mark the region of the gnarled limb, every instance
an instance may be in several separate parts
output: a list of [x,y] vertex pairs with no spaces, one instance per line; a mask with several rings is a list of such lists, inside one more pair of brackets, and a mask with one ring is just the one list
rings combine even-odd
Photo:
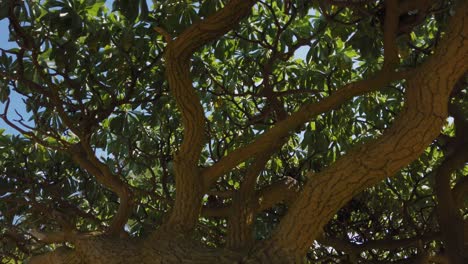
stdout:
[[84,142],[79,142],[71,147],[68,151],[76,163],[95,177],[98,182],[117,194],[120,200],[118,211],[114,217],[108,231],[111,234],[118,234],[123,231],[123,229],[132,211],[134,202],[133,198],[133,194],[129,186],[119,176],[114,174],[107,165],[98,160],[90,146]]
[[320,114],[334,109],[338,107],[343,103],[356,96],[376,90],[392,81],[400,80],[408,73],[402,72],[389,71],[386,69],[381,71],[371,78],[354,82],[343,87],[330,96],[316,103],[312,103],[304,105],[297,111],[278,123],[266,132],[257,138],[251,143],[235,150],[223,157],[220,161],[205,169],[202,173],[206,189],[214,183],[220,177],[242,162],[278,144],[278,138],[282,138],[288,135],[298,127],[308,121],[313,117]]
[[256,207],[255,191],[256,181],[258,176],[264,168],[270,157],[267,153],[263,153],[264,155],[256,158],[252,163],[249,168],[238,192],[236,192],[233,198],[233,202],[230,217],[228,220],[227,239],[227,247],[232,249],[247,248],[253,244],[253,226],[255,219]]
[[405,107],[391,128],[386,131],[382,137],[356,148],[348,153],[327,169],[313,177],[306,185],[303,191],[282,221],[272,238],[262,246],[262,250],[272,252],[286,252],[291,255],[303,255],[315,239],[320,235],[322,227],[327,223],[334,213],[355,195],[364,189],[377,183],[387,177],[391,176],[401,168],[417,158],[428,145],[438,136],[447,116],[447,106],[450,93],[456,82],[466,71],[468,67],[468,30],[465,25],[468,18],[468,3],[465,2],[458,7],[455,17],[451,21],[445,40],[438,48],[435,54],[424,63],[408,80],[405,103]]
[[385,3],[385,15],[384,34],[383,38],[384,46],[384,62],[383,69],[389,68],[390,70],[400,63],[399,62],[398,51],[396,43],[396,39],[398,31],[399,19],[398,4],[399,0],[386,0]]
[[[255,214],[257,214],[263,211],[271,208],[280,203],[291,204],[296,199],[300,192],[301,188],[296,180],[290,177],[286,177],[286,178],[280,181],[271,184],[255,192],[254,198],[250,198],[255,202],[251,202],[250,206],[252,206],[254,210]],[[225,218],[229,216],[233,209],[232,205],[224,205],[224,206],[212,208],[204,207],[202,210],[202,215],[206,217],[214,217]]]
[[175,156],[176,197],[173,210],[165,228],[180,230],[184,232],[193,230],[201,209],[201,201],[203,193],[203,182],[199,175],[198,165],[200,154],[204,145],[205,121],[204,113],[198,96],[193,87],[190,75],[190,58],[197,49],[223,35],[237,25],[241,19],[248,15],[255,1],[232,0],[223,8],[207,18],[192,25],[179,35],[175,40],[169,41],[165,52],[166,68],[166,73],[171,91],[181,112],[184,130],[183,139],[179,152]]
[[208,189],[217,179],[242,162],[261,153],[266,151],[270,148],[275,149],[279,147],[283,141],[276,140],[286,137],[299,126],[310,120],[312,117],[336,108],[342,104],[355,96],[376,90],[392,81],[401,79],[405,76],[405,72],[396,72],[395,69],[399,61],[395,38],[397,33],[398,23],[398,0],[392,0],[387,2],[387,7],[389,10],[386,15],[387,21],[385,25],[384,40],[384,64],[382,70],[376,74],[373,78],[357,81],[344,86],[335,93],[319,102],[307,104],[303,106],[296,112],[288,116],[284,112],[282,120],[273,127],[251,143],[235,150],[224,157],[217,163],[206,169],[202,172],[202,176],[205,183],[205,189]]
[[51,252],[37,256],[34,257],[30,259],[28,263],[33,264],[66,264],[64,263],[71,264],[85,264],[80,257],[75,251],[69,248],[65,247],[61,247],[52,252]]
[[452,192],[453,194],[454,200],[458,209],[463,207],[465,198],[468,192],[468,176],[464,176],[454,187]]
[[290,177],[286,177],[286,179],[276,182],[258,191],[256,199],[258,203],[257,212],[261,212],[274,206],[281,202],[286,202],[284,203],[290,204],[296,199],[300,192],[300,187],[298,182],[294,179]]
[[468,123],[453,105],[450,110],[455,118],[455,123],[456,135],[454,139],[450,144],[453,145],[454,151],[448,154],[435,173],[435,191],[438,203],[437,208],[439,225],[447,254],[447,257],[452,264],[464,263],[464,257],[468,259],[464,252],[464,233],[459,231],[463,229],[463,218],[456,203],[454,193],[451,188],[451,176],[454,171],[463,167],[468,160],[468,139],[465,137],[468,132]]

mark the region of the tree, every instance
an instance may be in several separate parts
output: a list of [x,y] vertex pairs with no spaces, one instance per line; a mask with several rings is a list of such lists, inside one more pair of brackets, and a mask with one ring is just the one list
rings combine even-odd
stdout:
[[[468,67],[468,1],[411,0],[361,1],[250,0],[154,1],[149,9],[146,1],[114,1],[111,11],[102,0],[0,0],[0,19],[8,19],[10,38],[18,47],[0,50],[0,97],[4,107],[1,117],[17,134],[0,133],[0,218],[2,263],[16,263],[28,258],[33,263],[394,263],[466,263],[468,164],[468,94],[466,74]],[[11,101],[12,96],[21,97],[25,111],[13,112],[23,105]]]

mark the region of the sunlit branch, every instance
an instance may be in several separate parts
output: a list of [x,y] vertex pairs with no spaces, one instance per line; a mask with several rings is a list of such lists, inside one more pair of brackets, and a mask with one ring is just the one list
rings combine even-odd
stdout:
[[382,70],[373,77],[367,79],[354,82],[344,86],[328,97],[316,103],[310,103],[303,106],[296,112],[292,114],[283,120],[278,122],[271,128],[263,134],[258,137],[251,143],[235,150],[223,157],[220,161],[205,169],[202,174],[205,182],[205,188],[209,188],[218,178],[229,171],[240,163],[261,152],[268,148],[275,146],[278,142],[277,138],[282,138],[287,136],[299,126],[307,122],[315,116],[325,112],[329,111],[338,107],[345,102],[356,96],[370,92],[379,89],[392,81],[399,80],[405,77],[409,73],[405,72],[389,72]]
[[[205,142],[205,115],[198,95],[194,90],[190,73],[190,59],[194,52],[204,45],[222,36],[238,24],[240,20],[248,15],[253,5],[256,1],[232,0],[221,9],[205,19],[195,23],[184,31],[174,40],[167,39],[168,43],[165,53],[166,67],[166,74],[171,92],[175,99],[182,116],[183,132],[183,140],[179,152],[175,154],[176,197],[174,207],[168,222],[167,227],[171,229],[178,229],[182,231],[188,231],[194,228],[201,209],[201,200],[203,193],[203,181],[199,177],[198,164],[201,152]],[[163,30],[158,30],[165,34]]]

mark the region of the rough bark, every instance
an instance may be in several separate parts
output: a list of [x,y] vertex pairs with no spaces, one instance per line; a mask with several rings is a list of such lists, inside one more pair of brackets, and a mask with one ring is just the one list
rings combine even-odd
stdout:
[[373,141],[358,147],[348,153],[327,169],[316,175],[309,175],[310,179],[303,191],[280,224],[274,235],[263,247],[263,251],[275,251],[282,252],[286,251],[288,255],[303,256],[314,240],[320,236],[323,227],[338,209],[344,205],[355,195],[370,186],[374,185],[387,177],[394,175],[397,171],[417,158],[432,141],[438,136],[447,116],[448,99],[451,91],[457,81],[468,69],[468,33],[467,22],[468,4],[466,0],[458,9],[456,15],[452,20],[445,40],[438,48],[433,56],[429,59],[407,79],[405,106],[391,128],[381,137]]
[[[240,20],[248,15],[255,1],[232,0],[222,9],[206,19],[192,25],[173,41],[167,37],[168,44],[165,52],[166,66],[166,73],[171,91],[181,112],[184,131],[183,140],[179,152],[175,154],[175,164],[176,194],[174,208],[164,228],[179,230],[185,232],[191,231],[195,225],[201,210],[203,191],[203,180],[198,168],[198,163],[205,139],[204,140],[205,126],[205,119],[199,96],[193,88],[190,72],[190,58],[196,50],[207,43],[214,40],[233,28]],[[232,12],[235,8],[236,12]]]
[[452,105],[450,111],[455,120],[456,134],[455,138],[450,142],[448,147],[451,151],[447,155],[442,163],[435,172],[435,191],[438,203],[437,209],[439,225],[446,250],[447,257],[452,264],[465,263],[468,259],[468,254],[465,250],[464,239],[464,233],[459,231],[464,229],[463,216],[459,213],[459,208],[456,202],[454,192],[451,187],[451,177],[454,171],[463,167],[468,160],[468,138],[466,138],[468,131],[468,122],[460,112],[458,108]]
[[118,234],[124,231],[123,228],[132,212],[134,202],[133,199],[133,194],[128,184],[122,180],[120,176],[113,173],[108,166],[98,160],[89,144],[84,141],[71,146],[68,150],[74,161],[96,178],[97,181],[117,194],[120,200],[119,203],[119,207],[117,212],[113,219],[108,231],[111,234]]
[[231,251],[211,249],[204,247],[181,234],[168,232],[160,232],[146,239],[125,239],[107,236],[79,237],[74,240],[75,249],[62,248],[60,250],[33,258],[30,262],[32,264],[88,264],[147,263],[235,263],[240,259],[240,255]]
[[233,198],[233,204],[228,222],[228,226],[227,247],[233,249],[249,248],[254,243],[253,224],[255,220],[256,203],[255,198],[255,188],[257,177],[269,159],[269,155],[265,155],[256,159],[255,160],[247,172],[244,180],[239,191],[236,192]]
[[205,182],[205,188],[208,189],[216,180],[239,164],[273,147],[277,147],[279,143],[278,138],[282,138],[288,135],[298,127],[308,121],[313,117],[331,110],[335,109],[343,103],[358,95],[361,95],[376,90],[392,81],[401,79],[405,74],[384,69],[371,78],[351,83],[343,87],[328,97],[316,103],[305,104],[296,112],[279,122],[273,127],[257,138],[250,144],[246,145],[235,150],[223,157],[220,161],[209,167],[203,170],[202,175]]
[[[222,10],[204,22],[197,23],[176,39],[169,41],[166,55],[167,75],[171,89],[182,115],[184,130],[184,140],[176,157],[176,200],[170,217],[164,228],[146,238],[138,239],[126,239],[113,236],[76,236],[67,240],[75,246],[72,250],[64,248],[55,252],[33,258],[30,263],[70,263],[74,264],[131,263],[303,263],[305,253],[315,239],[319,238],[323,227],[336,212],[341,207],[356,194],[388,177],[417,158],[438,134],[446,119],[448,99],[455,82],[468,70],[468,30],[466,26],[468,2],[464,1],[450,25],[450,30],[434,55],[420,67],[407,76],[405,107],[390,129],[380,138],[355,148],[325,170],[315,175],[311,174],[308,183],[294,202],[271,238],[253,246],[250,252],[207,248],[192,240],[186,232],[192,230],[201,212],[201,198],[205,190],[221,175],[241,162],[270,148],[277,138],[286,136],[291,130],[310,119],[314,115],[334,108],[352,97],[375,89],[402,76],[387,66],[376,77],[348,85],[320,103],[306,105],[297,112],[286,118],[253,143],[230,154],[212,167],[200,173],[196,167],[203,143],[203,113],[196,93],[190,81],[189,60],[194,51],[207,42],[215,39],[229,30],[242,18],[246,16],[255,1],[233,0]],[[387,56],[394,58],[394,52]],[[246,193],[253,193],[250,188]]]

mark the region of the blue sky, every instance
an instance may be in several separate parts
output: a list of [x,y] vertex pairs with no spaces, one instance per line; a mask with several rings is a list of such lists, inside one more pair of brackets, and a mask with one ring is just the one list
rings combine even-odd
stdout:
[[[26,112],[25,107],[19,95],[13,92],[10,96],[11,101],[9,111],[9,116],[8,114],[10,120],[16,119],[18,117],[15,112],[15,110],[27,119],[28,115]],[[0,47],[4,49],[12,48],[16,46],[14,42],[8,42],[9,33],[8,28],[8,19],[0,20]],[[18,134],[15,130],[9,127],[4,121],[0,119],[0,129],[5,129],[5,133],[12,134]],[[308,48],[303,47],[298,50],[295,55],[298,57],[302,57],[305,58]],[[0,103],[0,113],[3,113],[4,108],[4,104]],[[113,1],[106,1],[106,4],[110,9]],[[151,5],[151,1],[147,1],[150,7]]]
[[[16,115],[15,110],[20,114],[26,119],[29,118],[26,112],[25,106],[20,96],[13,92],[10,96],[10,101],[11,99],[8,115],[10,120],[17,119],[18,116]],[[0,20],[0,48],[7,49],[16,47],[15,43],[8,41],[9,36],[8,24],[8,19]],[[8,126],[4,121],[0,119],[0,129],[5,129],[5,133],[12,134],[18,134],[17,131]],[[4,113],[3,112],[5,104],[0,103],[0,113]],[[113,0],[106,1],[106,5],[111,8]],[[149,5],[151,1],[148,1]]]
[[[9,33],[8,28],[8,19],[0,20],[0,48],[7,49],[11,48],[16,47],[15,42],[8,42]],[[24,105],[21,100],[20,96],[16,94],[12,94],[10,97],[11,101],[9,112],[10,113],[9,117],[15,119],[16,114],[11,114],[16,110],[25,117],[26,113]],[[6,129],[5,133],[16,134],[16,131],[12,129],[1,120],[0,121],[0,129]],[[0,112],[3,113],[4,108],[4,104],[0,103]],[[4,87],[0,88],[0,89],[4,89]]]

